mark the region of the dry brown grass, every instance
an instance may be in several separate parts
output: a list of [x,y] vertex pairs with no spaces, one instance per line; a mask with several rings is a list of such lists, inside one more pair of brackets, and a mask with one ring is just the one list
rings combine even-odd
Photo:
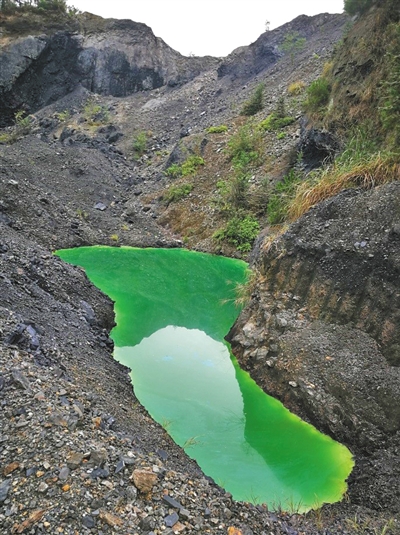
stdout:
[[395,154],[389,154],[387,155],[378,153],[372,156],[369,160],[358,162],[352,165],[347,162],[344,164],[334,164],[325,169],[322,174],[314,175],[299,185],[294,199],[289,209],[289,219],[293,221],[309,210],[312,206],[349,188],[356,187],[361,187],[367,189],[392,181],[400,180],[400,156]]
[[278,252],[277,240],[281,235],[285,233],[289,226],[288,224],[282,224],[271,227],[269,233],[263,241],[262,246],[262,250],[265,255],[275,248]]

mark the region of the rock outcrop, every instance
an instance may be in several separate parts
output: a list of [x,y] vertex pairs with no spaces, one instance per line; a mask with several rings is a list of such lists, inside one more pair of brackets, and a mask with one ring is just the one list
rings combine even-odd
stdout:
[[86,13],[80,16],[80,31],[67,30],[48,34],[30,35],[11,40],[2,48],[0,78],[0,127],[10,123],[16,111],[22,109],[30,114],[66,95],[80,85],[95,93],[120,97],[144,90],[149,90],[165,85],[177,85],[192,79],[201,72],[215,66],[219,60],[209,57],[200,58],[184,57],[170,47],[160,38],[156,37],[148,26],[128,20],[103,19]]
[[[396,506],[391,494],[379,490],[380,473],[384,470],[387,451],[398,446],[400,435],[400,415],[398,402],[400,394],[399,340],[400,298],[398,287],[400,272],[399,236],[400,186],[397,182],[369,191],[350,190],[320,204],[295,223],[270,247],[261,245],[255,265],[260,273],[260,282],[249,304],[228,336],[238,360],[268,393],[282,400],[285,405],[354,450],[361,456],[373,453],[376,462],[370,466],[370,488],[357,497],[379,507]],[[393,468],[399,482],[399,465]],[[400,492],[397,482],[396,493]]]
[[[331,15],[325,13],[313,17],[302,15],[290,22],[274,30],[265,32],[251,45],[234,50],[228,57],[224,59],[218,69],[218,77],[229,76],[234,79],[246,80],[271,67],[282,57],[292,53],[282,46],[287,35],[293,35],[293,43],[298,39],[307,39],[304,48],[305,54],[311,45],[317,55],[325,54],[326,42],[323,35],[329,35],[335,39],[339,39],[342,34],[344,25],[348,18],[347,14]],[[301,47],[296,49],[294,44],[293,51],[298,61],[301,60]]]

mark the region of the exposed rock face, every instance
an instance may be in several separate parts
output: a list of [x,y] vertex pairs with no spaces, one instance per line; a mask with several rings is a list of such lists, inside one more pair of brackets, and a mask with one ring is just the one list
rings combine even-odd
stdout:
[[335,155],[339,152],[340,144],[338,140],[330,131],[313,128],[315,127],[307,128],[306,124],[302,125],[301,137],[298,149],[302,156],[302,165],[307,172],[322,166],[325,163],[333,161]]
[[[265,32],[253,43],[249,46],[239,48],[232,52],[221,64],[218,68],[219,77],[227,76],[244,79],[249,78],[273,66],[285,54],[281,47],[287,34],[295,34],[302,38],[306,38],[305,51],[310,45],[311,40],[318,54],[323,53],[325,48],[324,35],[329,35],[337,39],[341,36],[345,22],[348,18],[347,14],[335,15],[330,15],[326,13],[312,17],[302,15],[290,22],[272,31]],[[300,51],[296,50],[296,57],[298,61]]]
[[[267,392],[279,398],[293,411],[308,418],[321,429],[352,447],[358,452],[375,451],[377,471],[384,465],[381,454],[391,441],[398,442],[400,427],[399,401],[400,397],[399,338],[400,296],[398,290],[400,271],[399,225],[400,205],[400,186],[397,182],[366,192],[355,190],[344,192],[314,208],[297,222],[268,251],[261,248],[256,264],[261,273],[262,281],[249,306],[242,314],[229,335],[234,351],[240,362]],[[366,499],[387,505],[388,496],[380,495],[376,488]]]
[[163,40],[155,36],[150,28],[143,24],[125,20],[103,19],[84,13],[81,20],[81,34],[70,30],[57,32],[51,35],[32,35],[14,40],[2,48],[0,79],[0,127],[10,123],[16,111],[22,109],[32,113],[64,96],[73,90],[80,84],[95,93],[120,97],[128,95],[137,91],[154,89],[166,84],[174,85],[190,80],[203,71],[216,65],[218,60],[210,57],[200,58],[186,58],[165,44]]
[[15,112],[22,109],[32,113],[46,105],[57,100],[73,90],[79,82],[79,74],[75,67],[80,49],[80,39],[63,31],[53,36],[43,36],[22,38],[11,44],[2,51],[0,75],[0,124],[3,126],[12,122]]

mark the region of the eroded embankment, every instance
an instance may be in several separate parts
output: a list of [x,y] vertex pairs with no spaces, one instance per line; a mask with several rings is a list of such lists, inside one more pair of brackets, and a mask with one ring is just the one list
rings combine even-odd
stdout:
[[[291,410],[307,418],[334,437],[350,446],[356,454],[356,466],[350,486],[350,494],[356,500],[377,507],[398,509],[399,477],[400,469],[396,452],[399,443],[400,405],[399,331],[400,297],[398,290],[400,267],[399,242],[400,185],[395,183],[365,192],[356,190],[348,191],[317,206],[297,222],[269,248],[260,245],[256,266],[260,273],[260,282],[250,302],[229,335],[233,349],[240,362],[266,391],[282,400]],[[387,477],[388,462],[393,475]]]

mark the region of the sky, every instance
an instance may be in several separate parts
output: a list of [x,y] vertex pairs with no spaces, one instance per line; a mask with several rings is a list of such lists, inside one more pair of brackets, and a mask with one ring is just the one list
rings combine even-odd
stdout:
[[209,55],[216,56],[226,56],[237,47],[251,44],[265,31],[267,20],[271,30],[292,20],[300,14],[314,15],[324,12],[340,14],[343,10],[343,0],[143,0],[67,0],[67,5],[72,5],[82,11],[87,11],[106,18],[130,19],[136,22],[142,22],[150,26],[156,36],[160,37],[170,46],[184,55],[193,54],[199,56]]

